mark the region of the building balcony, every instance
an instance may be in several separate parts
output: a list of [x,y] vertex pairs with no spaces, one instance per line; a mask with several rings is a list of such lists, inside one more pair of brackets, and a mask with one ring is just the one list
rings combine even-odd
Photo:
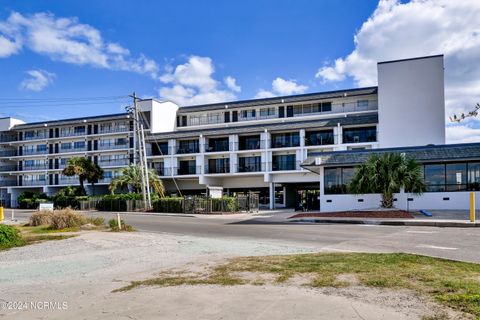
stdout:
[[48,185],[48,184],[47,180],[23,180],[22,182],[22,186],[44,186]]
[[19,167],[21,171],[26,171],[43,170],[48,170],[49,168],[48,164],[40,164],[36,165],[23,165],[20,167]]
[[82,147],[80,148],[61,148],[58,153],[68,153],[83,152],[87,151],[87,147]]
[[120,159],[116,160],[109,160],[101,161],[103,160],[98,161],[98,165],[101,167],[116,166],[127,166],[130,164],[130,160],[128,159]]
[[59,134],[59,138],[68,137],[83,136],[87,135],[86,131],[83,131],[79,132],[60,132]]
[[3,166],[0,166],[0,172],[17,171],[17,166],[15,165],[7,165]]
[[22,140],[24,141],[35,140],[40,140],[47,139],[49,138],[47,134],[42,134],[40,135],[25,136],[24,135]]
[[258,164],[253,164],[247,165],[249,164],[241,165],[237,165],[237,172],[241,173],[252,172],[264,172],[265,170],[265,164],[256,163]]
[[194,175],[201,174],[201,166],[185,166],[183,167],[175,168],[174,171],[175,173],[176,171],[177,175]]
[[112,144],[108,144],[104,145],[100,145],[98,146],[98,150],[108,150],[123,149],[127,149],[129,148],[129,144],[118,144],[120,145]]
[[210,142],[206,145],[205,146],[205,152],[222,152],[229,151],[229,144],[228,137],[226,140],[208,141]]
[[0,181],[0,187],[6,187],[13,186],[17,186],[18,184],[17,180],[2,180],[4,181]]
[[14,136],[12,135],[3,135],[1,136],[0,137],[0,143],[5,142],[10,142],[17,141],[18,139],[18,138],[15,134]]
[[192,146],[181,146],[177,147],[176,152],[176,154],[184,154],[199,153],[199,147],[198,145],[194,145]]
[[132,131],[127,127],[112,127],[110,128],[106,128],[99,130],[97,134],[104,134],[119,133]]
[[219,174],[230,173],[230,169],[229,165],[221,166],[212,166],[206,165],[205,168],[205,173],[208,174]]
[[44,155],[48,154],[48,152],[45,148],[45,150],[27,149],[23,149],[22,151],[22,155]]
[[300,166],[301,162],[299,161],[275,161],[271,163],[270,164],[271,171],[285,171],[300,170],[301,168]]
[[17,150],[4,150],[6,151],[1,151],[0,153],[0,157],[6,157],[13,156],[17,156],[18,154]]

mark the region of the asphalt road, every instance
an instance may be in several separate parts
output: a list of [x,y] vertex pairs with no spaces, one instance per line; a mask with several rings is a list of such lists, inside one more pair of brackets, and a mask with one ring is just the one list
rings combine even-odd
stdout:
[[[338,224],[298,224],[281,222],[274,216],[251,216],[245,215],[233,216],[208,216],[204,217],[194,216],[150,215],[135,213],[122,214],[122,219],[128,224],[143,232],[167,233],[202,237],[259,239],[285,243],[293,245],[308,245],[312,247],[312,251],[328,250],[335,251],[388,252],[403,252],[414,253],[465,261],[480,262],[480,228],[448,228],[426,227],[352,225]],[[27,219],[31,213],[16,210],[16,217]],[[107,220],[116,216],[112,213],[93,213],[97,216],[103,216]],[[7,220],[10,215],[8,209],[5,213]]]

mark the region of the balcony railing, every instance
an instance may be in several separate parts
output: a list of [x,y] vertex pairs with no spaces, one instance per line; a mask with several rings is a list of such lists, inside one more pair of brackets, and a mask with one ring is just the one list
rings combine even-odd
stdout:
[[217,141],[217,142],[210,144],[206,144],[205,147],[205,152],[218,152],[229,151],[229,141]]
[[283,171],[300,170],[301,168],[300,166],[301,162],[299,161],[275,161],[271,163],[270,164],[271,171]]
[[225,165],[223,166],[212,166],[206,165],[205,168],[205,173],[208,174],[215,174],[230,173],[230,167]]
[[129,127],[113,127],[111,128],[107,128],[99,130],[98,134],[106,134],[113,133],[128,132],[130,131]]
[[178,176],[179,175],[193,175],[200,174],[201,172],[201,166],[184,166],[186,167],[182,167],[176,168],[174,169]]
[[47,139],[48,137],[48,135],[46,134],[41,134],[39,135],[27,136],[23,136],[23,140],[28,141],[28,140],[32,140]]
[[165,176],[171,176],[172,170],[170,168],[166,168],[162,167],[160,168],[155,168],[158,175],[162,177]]
[[48,184],[47,180],[23,180],[22,182],[22,186],[44,186],[48,185]]
[[48,153],[47,149],[43,150],[29,149],[23,149],[22,154],[25,155],[43,155]]
[[101,161],[103,160],[98,161],[98,165],[101,167],[116,166],[126,166],[130,164],[130,160],[128,159],[120,159],[116,160],[107,160]]
[[86,147],[76,148],[60,148],[59,153],[67,153],[82,152],[87,151],[87,147],[85,146]]
[[18,139],[16,135],[15,136],[5,135],[4,136],[0,136],[0,142],[8,142],[17,141]]
[[16,180],[2,180],[4,181],[0,181],[0,186],[4,187],[11,186],[17,186],[18,184]]
[[79,183],[79,181],[78,177],[71,177],[69,178],[61,178],[58,180],[58,184],[61,185],[78,185]]
[[45,170],[49,169],[49,168],[48,164],[39,164],[37,165],[22,165],[21,170],[23,171],[40,170]]
[[250,164],[240,165],[242,164],[237,165],[237,172],[243,173],[246,172],[261,172],[265,171],[265,163],[259,163],[257,164]]
[[18,154],[17,150],[7,150],[3,151],[0,151],[0,157],[6,157],[13,156],[17,156]]
[[199,146],[197,145],[193,145],[191,146],[178,146],[176,150],[176,153],[179,154],[184,154],[199,153]]
[[59,137],[68,137],[81,136],[85,136],[87,134],[86,129],[85,131],[77,132],[69,132],[71,131],[65,132],[61,132],[60,130]]
[[254,141],[251,140],[247,142],[241,142],[235,143],[235,150],[255,150],[264,149],[265,147],[265,141],[259,139]]
[[106,144],[104,145],[100,145],[98,146],[98,150],[105,150],[122,149],[127,149],[129,148],[129,144]]
[[96,183],[103,184],[107,184],[111,183],[111,182],[113,178],[114,177],[108,177],[98,180],[98,182]]
[[17,166],[15,165],[6,165],[4,166],[0,166],[0,171],[3,172],[11,171],[15,171],[17,170]]

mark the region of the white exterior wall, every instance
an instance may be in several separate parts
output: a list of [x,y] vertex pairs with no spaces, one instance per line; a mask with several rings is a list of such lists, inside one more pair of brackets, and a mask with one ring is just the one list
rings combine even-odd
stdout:
[[150,111],[151,113],[150,125],[151,133],[171,132],[175,130],[176,126],[176,116],[179,106],[174,103],[170,101],[161,102],[154,100],[146,100],[138,102],[138,106],[141,111]]
[[24,121],[17,119],[9,117],[5,117],[7,118],[0,118],[0,131],[6,131],[10,130],[13,126],[21,124],[24,124]]
[[379,104],[378,108],[379,120],[379,144],[381,148],[392,147],[417,146],[431,144],[445,144],[445,124],[444,69],[443,56],[436,56],[415,59],[382,63],[378,63],[378,96]]
[[[394,202],[395,208],[407,210],[407,198],[413,198],[413,201],[409,201],[408,208],[410,211],[427,210],[469,210],[469,196],[470,192],[433,192],[429,193],[425,193],[420,196],[415,196],[411,194],[403,193],[393,195],[398,200]],[[329,212],[353,210],[362,210],[380,208],[381,194],[375,194],[355,195],[350,194],[346,195],[321,195],[320,212]],[[476,202],[480,201],[480,192],[475,192]],[[363,202],[359,202],[359,199],[363,199]],[[330,200],[332,202],[326,202]]]

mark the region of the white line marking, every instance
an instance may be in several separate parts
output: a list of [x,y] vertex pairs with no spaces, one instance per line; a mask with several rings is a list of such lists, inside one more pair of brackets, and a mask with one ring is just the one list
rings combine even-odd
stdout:
[[423,248],[437,249],[442,250],[458,250],[458,248],[449,247],[445,247],[429,245],[420,245],[416,247]]
[[426,234],[432,234],[437,233],[439,232],[433,231],[405,231],[408,233]]

